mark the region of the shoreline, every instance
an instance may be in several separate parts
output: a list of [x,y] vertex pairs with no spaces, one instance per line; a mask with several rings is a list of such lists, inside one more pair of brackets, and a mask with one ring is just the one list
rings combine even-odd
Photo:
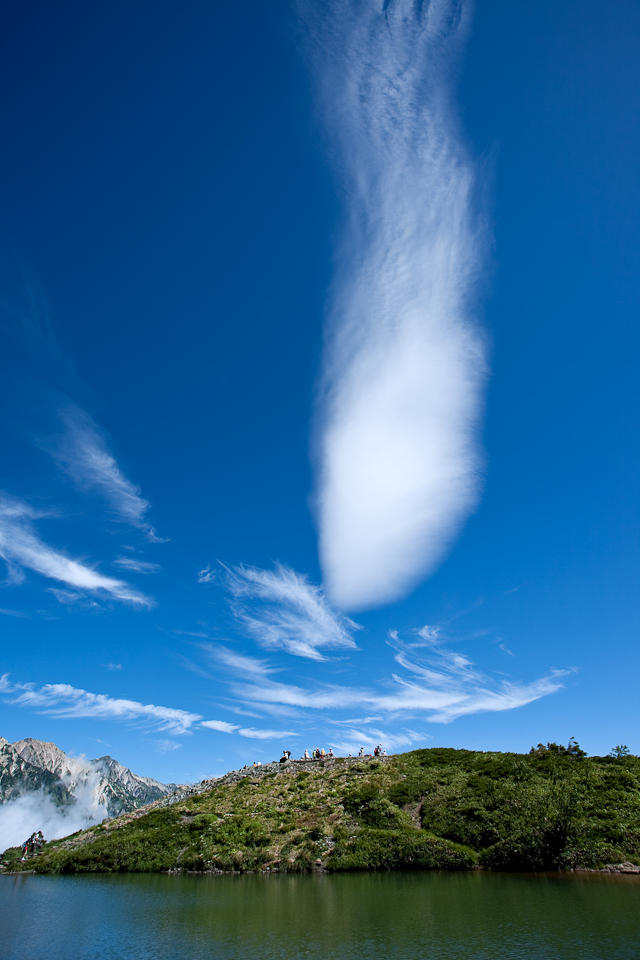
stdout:
[[459,874],[543,880],[578,880],[640,884],[640,867],[629,870],[623,870],[603,868],[580,868],[532,871],[502,871],[476,866],[469,869],[450,870],[436,869],[371,869],[340,871],[321,868],[303,872],[268,870],[216,870],[202,871],[182,869],[173,869],[155,872],[141,871],[116,872],[112,871],[54,874],[39,873],[35,870],[10,871],[6,870],[0,871],[0,876],[11,877],[34,876],[62,879],[71,878],[122,877],[190,877],[213,878],[252,876],[250,877],[273,878],[330,877],[353,875],[382,875],[393,874],[448,875]]

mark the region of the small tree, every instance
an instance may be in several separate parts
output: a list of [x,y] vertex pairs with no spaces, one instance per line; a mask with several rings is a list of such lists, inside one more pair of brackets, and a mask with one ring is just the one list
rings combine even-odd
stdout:
[[613,747],[609,755],[619,759],[630,755],[630,751],[627,745],[618,745]]
[[555,742],[549,742],[545,745],[540,742],[537,747],[531,747],[530,754],[542,755],[548,753],[552,753],[561,756],[569,756],[579,759],[588,755],[580,746],[573,736],[566,747]]
[[567,750],[567,754],[579,758],[586,757],[587,753],[582,749],[577,741],[574,737],[571,737],[568,744]]

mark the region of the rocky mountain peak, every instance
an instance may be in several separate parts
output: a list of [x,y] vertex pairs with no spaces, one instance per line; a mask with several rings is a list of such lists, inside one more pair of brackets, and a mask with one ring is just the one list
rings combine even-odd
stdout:
[[0,737],[0,803],[38,790],[52,796],[56,803],[71,803],[82,794],[85,803],[89,792],[94,806],[102,809],[110,816],[133,810],[174,791],[176,784],[163,784],[151,778],[137,776],[131,770],[109,756],[91,760],[70,757],[54,743],[28,738],[12,743]]
[[54,774],[59,778],[68,777],[76,778],[86,774],[90,768],[89,762],[80,760],[70,757],[53,743],[41,741],[31,738],[27,738],[13,743],[14,749],[28,762],[41,769],[46,770]]

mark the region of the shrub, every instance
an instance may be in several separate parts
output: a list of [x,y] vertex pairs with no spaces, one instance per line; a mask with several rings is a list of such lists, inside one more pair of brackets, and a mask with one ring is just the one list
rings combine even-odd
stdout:
[[387,830],[383,831],[370,829],[361,831],[350,839],[337,842],[329,858],[327,865],[330,870],[340,871],[347,870],[393,869],[469,869],[478,859],[472,850],[419,831]]
[[402,806],[419,800],[425,792],[426,786],[424,778],[408,777],[406,779],[395,784],[388,789],[388,797],[390,801],[398,806]]
[[367,826],[380,829],[393,829],[404,825],[401,812],[396,805],[383,796],[380,788],[372,784],[368,784],[358,789],[352,790],[346,794],[343,803],[344,809],[354,817]]

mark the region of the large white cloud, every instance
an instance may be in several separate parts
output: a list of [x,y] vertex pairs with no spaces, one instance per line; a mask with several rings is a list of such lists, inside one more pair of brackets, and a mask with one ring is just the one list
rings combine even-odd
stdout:
[[418,5],[412,0],[300,0],[299,6],[313,39],[313,54],[333,157],[346,203],[346,222],[330,304],[324,372],[319,408],[317,445],[320,552],[326,590],[332,602],[343,609],[359,609],[390,602],[404,595],[439,562],[458,529],[477,501],[480,463],[477,436],[486,370],[483,341],[472,319],[473,287],[482,267],[482,221],[474,212],[474,170],[462,144],[452,99],[451,76],[466,29],[467,4],[443,0]]

